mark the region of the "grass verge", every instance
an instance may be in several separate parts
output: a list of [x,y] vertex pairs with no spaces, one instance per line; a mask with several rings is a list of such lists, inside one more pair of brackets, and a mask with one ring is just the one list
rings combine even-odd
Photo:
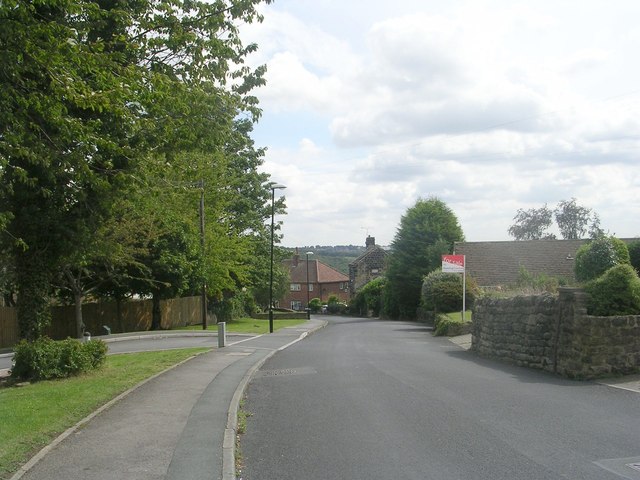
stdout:
[[235,458],[236,477],[241,478],[242,476],[242,471],[244,467],[244,460],[241,448],[241,436],[246,433],[247,425],[247,418],[253,415],[245,409],[246,401],[244,397],[240,402],[238,411],[236,439]]
[[470,332],[471,322],[471,310],[465,311],[464,321],[463,321],[461,312],[455,312],[444,314],[438,314],[436,318],[434,332],[434,336],[455,336]]
[[206,348],[187,349],[116,355],[109,356],[103,368],[84,375],[61,380],[45,381],[26,385],[0,388],[0,479],[6,479],[39,450],[48,444],[58,435],[118,395],[142,381],[194,355],[206,352]]
[[[269,332],[269,324],[268,320],[261,320],[250,318],[243,318],[227,322],[226,323],[226,329],[227,333],[263,334]],[[284,328],[298,325],[308,321],[304,319],[274,319],[274,331]],[[187,327],[183,327],[180,329],[191,330],[202,330],[202,325],[195,325]],[[218,327],[216,324],[208,325],[207,331],[217,331]]]

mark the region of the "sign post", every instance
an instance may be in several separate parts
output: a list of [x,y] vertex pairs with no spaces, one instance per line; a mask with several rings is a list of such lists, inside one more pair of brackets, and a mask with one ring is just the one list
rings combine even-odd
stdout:
[[465,255],[442,255],[442,272],[447,273],[462,273],[463,285],[462,314],[462,321],[465,322],[466,300],[466,278],[465,259]]

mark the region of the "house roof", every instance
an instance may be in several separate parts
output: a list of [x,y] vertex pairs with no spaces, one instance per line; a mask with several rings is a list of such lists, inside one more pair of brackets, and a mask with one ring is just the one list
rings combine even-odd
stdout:
[[[573,280],[574,276],[575,256],[578,249],[581,245],[589,241],[588,239],[579,239],[575,240],[539,240],[517,241],[473,242],[460,242],[455,244],[455,254],[465,255],[466,273],[473,277],[480,286],[490,286],[507,285],[515,283],[518,279],[520,267],[524,267],[531,275],[545,275]],[[628,242],[634,239],[621,239]]]
[[[317,260],[309,260],[309,274],[308,279],[309,283],[325,283],[348,282],[349,278],[345,275],[329,266]],[[293,283],[307,283],[307,262],[304,258],[299,260],[293,259],[287,259],[282,262],[285,267],[290,273],[290,281]]]
[[365,261],[371,257],[379,258],[383,258],[387,255],[387,251],[379,246],[375,245],[370,247],[364,252],[351,262],[350,261],[349,266],[356,265]]

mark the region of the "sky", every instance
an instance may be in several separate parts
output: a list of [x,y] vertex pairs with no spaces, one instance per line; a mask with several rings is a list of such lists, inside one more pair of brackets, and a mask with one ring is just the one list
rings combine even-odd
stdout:
[[268,148],[262,170],[287,189],[275,192],[286,197],[287,214],[276,219],[282,222],[283,246],[363,245],[368,234],[380,245],[391,245],[403,214],[419,200],[437,196],[455,213],[467,241],[509,241],[508,229],[519,209],[551,207],[571,198],[599,215],[603,230],[622,238],[640,236],[640,4],[635,0],[596,1],[586,0],[523,1],[513,0],[277,0],[260,8],[265,21],[241,28],[243,42],[258,44],[258,51],[249,58],[249,66],[267,65],[266,85],[254,91],[264,112],[252,135],[258,147]]

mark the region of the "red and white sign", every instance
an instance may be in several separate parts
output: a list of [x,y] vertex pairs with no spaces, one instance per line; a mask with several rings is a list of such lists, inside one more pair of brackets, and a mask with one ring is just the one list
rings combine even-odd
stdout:
[[465,255],[442,255],[442,271],[448,273],[465,273]]

